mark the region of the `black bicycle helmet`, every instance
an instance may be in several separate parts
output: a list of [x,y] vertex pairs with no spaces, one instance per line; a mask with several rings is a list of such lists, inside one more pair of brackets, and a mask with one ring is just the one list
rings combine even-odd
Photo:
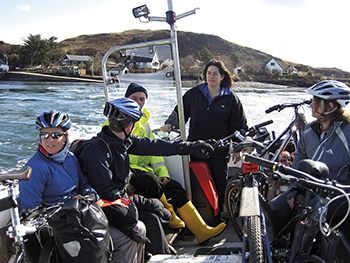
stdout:
[[38,116],[36,120],[36,129],[38,130],[44,128],[57,127],[61,127],[65,130],[68,130],[71,126],[71,122],[69,117],[67,113],[64,113],[60,111],[52,110],[49,112],[45,112]]
[[126,124],[138,122],[137,121],[141,119],[142,114],[141,110],[138,104],[134,101],[128,98],[119,98],[108,102],[106,102],[104,110],[104,115],[109,118],[118,121],[121,126],[128,125]]
[[335,80],[327,80],[317,83],[306,90],[308,93],[327,101],[336,101],[340,106],[342,108],[346,107],[349,104],[350,100],[350,87],[343,83]]

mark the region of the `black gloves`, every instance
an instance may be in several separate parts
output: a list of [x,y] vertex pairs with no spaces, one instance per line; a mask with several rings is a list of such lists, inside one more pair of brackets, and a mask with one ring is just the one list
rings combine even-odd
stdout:
[[209,157],[210,153],[214,151],[214,149],[212,145],[201,140],[197,140],[199,141],[191,142],[181,142],[177,145],[179,146],[178,152],[180,155],[184,155],[189,154],[196,157],[203,159],[209,159]]
[[92,202],[96,202],[96,196],[93,192],[89,192],[87,193],[82,197],[86,200]]
[[139,229],[136,224],[132,224],[134,225],[126,226],[122,226],[118,228],[131,239],[138,243],[144,243],[142,244],[149,243],[149,244],[151,243],[149,239],[139,231]]

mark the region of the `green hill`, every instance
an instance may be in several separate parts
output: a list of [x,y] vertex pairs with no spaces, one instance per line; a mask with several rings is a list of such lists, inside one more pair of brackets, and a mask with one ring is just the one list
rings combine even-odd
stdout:
[[[214,35],[201,34],[179,31],[178,35],[179,57],[183,58],[189,55],[193,55],[195,59],[199,59],[199,53],[205,48],[211,52],[216,59],[223,60],[227,67],[231,70],[235,67],[243,66],[248,63],[256,69],[269,61],[273,56],[251,48],[245,47],[232,43]],[[169,30],[129,30],[119,33],[100,34],[88,35],[84,35],[64,40],[58,44],[65,51],[74,54],[83,54],[92,56],[99,63],[103,56],[111,47],[135,43],[170,38]]]
[[[311,71],[318,74],[321,74],[327,77],[350,79],[350,73],[334,68],[313,68],[309,66],[291,62],[285,61],[272,55],[247,47],[241,46],[223,39],[215,35],[201,34],[191,32],[177,31],[178,37],[179,53],[180,59],[190,55],[200,60],[200,54],[205,49],[211,53],[216,58],[223,61],[231,72],[235,67],[241,67],[256,72],[263,68],[270,59],[274,58],[283,66],[291,65],[295,67],[300,71],[305,72]],[[135,43],[169,38],[170,34],[169,30],[129,30],[119,33],[111,33],[88,35],[83,35],[61,41],[59,45],[64,51],[71,54],[88,55],[94,57],[94,64],[97,70],[104,55],[111,47]]]

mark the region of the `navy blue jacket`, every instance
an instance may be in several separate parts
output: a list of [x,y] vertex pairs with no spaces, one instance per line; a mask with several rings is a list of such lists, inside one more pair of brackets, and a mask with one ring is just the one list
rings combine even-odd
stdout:
[[108,143],[112,157],[111,158],[111,164],[109,164],[106,154],[98,145],[92,143],[85,146],[79,157],[79,161],[85,174],[88,178],[92,186],[97,192],[102,199],[112,201],[121,197],[121,192],[129,180],[129,173],[130,167],[128,154],[162,156],[166,156],[180,154],[187,154],[187,148],[179,145],[180,142],[165,141],[156,139],[151,141],[149,138],[142,138],[132,135],[130,135],[129,139],[124,140],[114,135],[107,125],[105,126],[101,132],[95,137],[102,138]]

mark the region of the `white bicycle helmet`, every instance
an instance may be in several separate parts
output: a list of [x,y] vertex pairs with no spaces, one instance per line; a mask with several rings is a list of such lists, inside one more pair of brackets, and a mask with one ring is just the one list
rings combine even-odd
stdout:
[[328,101],[336,101],[340,106],[342,108],[346,107],[350,102],[350,87],[343,83],[339,81],[333,80],[326,80],[318,83],[317,83],[306,90],[306,92],[312,95]]

